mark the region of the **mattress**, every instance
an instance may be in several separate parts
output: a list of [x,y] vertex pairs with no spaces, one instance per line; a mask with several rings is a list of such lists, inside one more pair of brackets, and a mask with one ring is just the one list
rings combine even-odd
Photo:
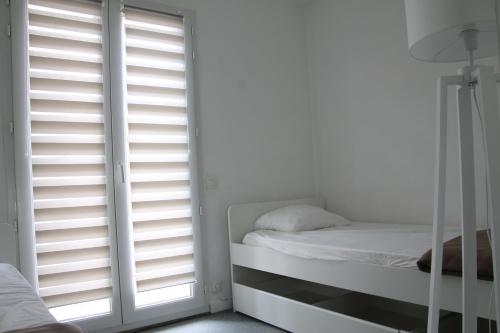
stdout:
[[[243,240],[243,244],[269,248],[286,254],[303,258],[339,261],[349,261],[401,268],[417,269],[417,261],[424,253],[432,247],[432,225],[409,225],[353,222],[348,226],[341,226],[325,229],[292,233],[267,230],[258,230],[246,234]],[[449,240],[460,235],[460,228],[446,228],[444,240]]]
[[30,328],[56,323],[55,319],[50,313],[45,305],[23,276],[11,265],[0,263],[0,332]]

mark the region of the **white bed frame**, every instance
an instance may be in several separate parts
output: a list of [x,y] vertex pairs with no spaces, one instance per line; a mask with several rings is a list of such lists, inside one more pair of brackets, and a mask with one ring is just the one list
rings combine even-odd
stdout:
[[[234,310],[259,319],[293,332],[310,332],[312,327],[316,327],[318,331],[331,331],[331,327],[343,327],[338,332],[368,333],[381,332],[400,332],[388,328],[322,309],[271,294],[238,282],[243,279],[252,280],[251,276],[245,277],[241,274],[252,275],[252,270],[270,273],[371,295],[424,306],[428,306],[430,275],[417,270],[389,267],[346,261],[311,260],[287,255],[271,249],[241,244],[245,234],[252,231],[256,219],[266,212],[292,204],[307,204],[324,207],[324,200],[320,198],[306,198],[297,200],[233,205],[228,210],[231,267]],[[460,313],[462,293],[460,277],[443,276],[441,309]],[[478,303],[478,313],[480,317],[494,319],[494,305],[489,309],[492,282],[479,280],[478,285]]]

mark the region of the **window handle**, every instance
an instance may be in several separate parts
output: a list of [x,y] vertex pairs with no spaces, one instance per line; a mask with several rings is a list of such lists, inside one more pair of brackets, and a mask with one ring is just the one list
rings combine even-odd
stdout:
[[121,179],[123,184],[127,183],[126,182],[126,180],[124,164],[120,162],[119,165],[120,170],[121,174]]

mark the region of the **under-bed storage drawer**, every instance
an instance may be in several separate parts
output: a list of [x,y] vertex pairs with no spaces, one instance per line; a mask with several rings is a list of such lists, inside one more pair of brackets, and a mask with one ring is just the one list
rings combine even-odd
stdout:
[[236,283],[233,288],[234,298],[235,302],[234,307],[235,311],[238,311],[287,330],[295,332],[314,333],[324,332],[341,333],[353,332],[358,333],[396,333],[401,331],[396,329],[376,324],[350,316],[317,307],[313,305],[294,300],[250,287]]
[[[235,310],[293,332],[318,333],[322,332],[335,333],[376,333],[399,332],[425,332],[427,317],[427,311],[426,307],[331,287],[292,278],[242,268],[236,276],[236,281],[233,285],[233,298]],[[440,332],[458,332],[456,324],[461,322],[454,313],[442,311],[441,316]]]

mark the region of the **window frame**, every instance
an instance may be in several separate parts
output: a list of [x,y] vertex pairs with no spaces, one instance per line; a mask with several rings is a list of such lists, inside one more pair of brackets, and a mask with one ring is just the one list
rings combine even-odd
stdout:
[[[115,163],[115,177],[117,213],[117,221],[127,221],[127,223],[117,223],[118,249],[120,259],[120,270],[122,297],[123,301],[122,308],[125,324],[161,317],[166,321],[182,317],[185,312],[190,314],[206,312],[208,307],[204,290],[204,283],[202,266],[201,225],[199,212],[200,202],[199,180],[198,175],[199,169],[197,146],[194,82],[193,35],[193,11],[174,8],[169,6],[150,1],[138,0],[109,0],[110,8],[111,58],[113,62],[111,70],[111,80],[122,84],[112,86],[112,104],[115,109],[126,110],[127,106],[123,95],[126,90],[126,84],[123,78],[124,68],[123,34],[121,20],[121,12],[124,7],[128,7],[171,15],[182,16],[184,20],[185,37],[187,112],[188,119],[189,157],[191,184],[191,197],[195,275],[196,281],[193,285],[193,296],[187,299],[136,309],[134,299],[135,282],[133,278],[134,263],[131,242],[132,235],[129,217],[130,212],[128,207],[129,187],[127,182],[122,182],[121,168],[128,170],[127,153],[128,149],[125,138],[127,125],[124,111],[113,115],[113,144]],[[126,171],[126,178],[130,177]]]
[[[34,218],[31,149],[31,143],[30,136],[25,133],[31,133],[30,100],[29,94],[30,86],[28,41],[29,37],[28,28],[29,23],[28,0],[18,0],[11,3],[12,33],[12,40],[13,96],[15,169],[17,204],[19,256],[20,271],[33,287],[38,290],[37,260],[35,246],[36,242],[35,237]],[[112,278],[113,283],[111,303],[111,313],[94,317],[78,319],[70,321],[89,331],[121,325],[121,295],[119,285],[116,229],[115,220],[115,214],[113,172],[113,157],[111,153],[112,134],[111,129],[111,107],[109,69],[109,26],[108,22],[109,10],[107,1],[102,1],[103,75],[103,92],[104,100],[103,107],[105,119],[105,134],[106,174],[107,179],[106,190],[107,194],[108,230],[108,235],[110,239],[110,254]]]
[[[194,11],[180,9],[148,0],[102,0],[103,8],[102,17],[103,23],[103,84],[105,124],[106,158],[110,251],[113,285],[112,314],[71,321],[87,331],[94,331],[104,329],[129,329],[149,324],[163,322],[208,311],[208,304],[204,289],[204,279],[201,231],[199,174],[197,117],[196,110],[195,68],[193,38]],[[133,254],[130,250],[131,235],[129,223],[128,196],[128,182],[122,183],[121,165],[127,166],[124,131],[126,124],[125,113],[117,110],[126,110],[123,74],[120,69],[123,65],[125,53],[122,52],[122,38],[121,11],[124,6],[183,17],[185,30],[186,82],[190,172],[191,180],[191,197],[195,273],[196,282],[193,286],[193,298],[143,308],[135,309],[133,289],[134,280],[132,273]],[[38,291],[38,278],[36,261],[31,154],[31,138],[25,133],[31,133],[29,61],[28,44],[28,0],[11,1],[12,41],[12,73],[14,136],[14,154],[19,253],[20,270],[31,285]]]

